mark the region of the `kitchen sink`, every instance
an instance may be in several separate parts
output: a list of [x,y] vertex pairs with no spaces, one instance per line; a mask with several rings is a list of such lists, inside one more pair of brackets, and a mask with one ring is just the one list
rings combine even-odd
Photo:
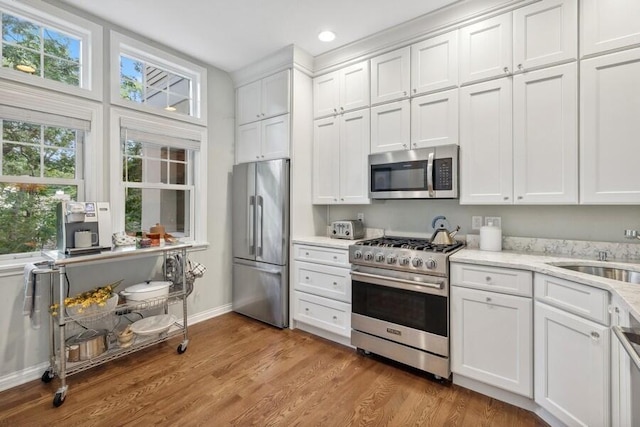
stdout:
[[557,265],[558,267],[574,271],[610,279],[636,284],[640,284],[640,272],[618,268],[597,266],[581,265]]

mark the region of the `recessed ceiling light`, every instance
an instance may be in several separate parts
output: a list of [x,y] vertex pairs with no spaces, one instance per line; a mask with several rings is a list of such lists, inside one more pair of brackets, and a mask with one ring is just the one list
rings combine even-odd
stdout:
[[30,65],[24,64],[18,64],[15,68],[20,71],[22,71],[28,73],[33,73],[36,71],[35,68]]
[[334,32],[326,30],[319,33],[318,37],[319,39],[320,40],[324,42],[329,42],[334,40],[336,36]]

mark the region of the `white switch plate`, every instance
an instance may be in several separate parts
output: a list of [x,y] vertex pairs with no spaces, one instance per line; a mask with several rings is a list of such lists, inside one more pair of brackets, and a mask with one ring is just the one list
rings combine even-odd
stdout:
[[364,213],[357,213],[357,219],[362,222],[364,222]]
[[481,216],[472,216],[472,229],[474,230],[478,230],[482,227],[483,223],[483,217]]
[[485,225],[488,225],[490,221],[491,223],[492,221],[493,226],[500,228],[501,228],[501,217],[492,217],[489,216],[485,217]]

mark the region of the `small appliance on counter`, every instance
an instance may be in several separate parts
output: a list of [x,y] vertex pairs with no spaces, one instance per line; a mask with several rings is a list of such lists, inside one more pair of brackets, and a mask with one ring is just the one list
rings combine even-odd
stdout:
[[332,238],[353,240],[363,238],[365,233],[363,223],[358,220],[339,220],[331,222],[331,228],[330,237]]
[[75,255],[97,253],[103,250],[111,250],[112,236],[110,206],[108,202],[89,202],[63,201],[57,205],[57,247],[60,252],[69,255]]

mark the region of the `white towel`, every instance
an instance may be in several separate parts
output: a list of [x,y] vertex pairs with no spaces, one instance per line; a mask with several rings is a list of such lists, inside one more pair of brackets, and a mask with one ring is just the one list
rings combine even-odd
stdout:
[[35,264],[29,263],[24,266],[24,270],[23,274],[24,278],[24,298],[23,315],[29,315],[31,320],[31,326],[35,329],[40,329],[40,308],[38,303],[40,299],[37,294],[36,283],[36,278],[33,271],[37,268]]

